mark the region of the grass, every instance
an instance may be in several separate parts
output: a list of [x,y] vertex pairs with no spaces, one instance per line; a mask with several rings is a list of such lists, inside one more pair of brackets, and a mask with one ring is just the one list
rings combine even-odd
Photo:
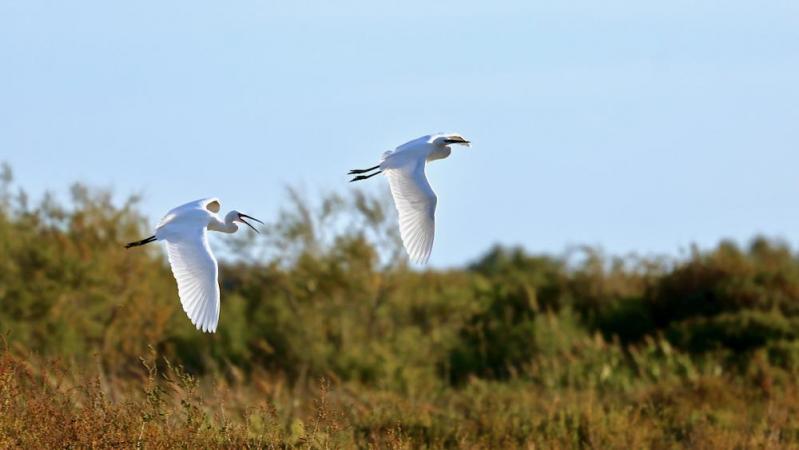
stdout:
[[741,377],[720,373],[673,379],[622,390],[600,386],[550,388],[520,379],[501,382],[473,378],[457,388],[444,388],[411,396],[328,378],[292,385],[286,379],[263,373],[243,377],[232,369],[228,373],[197,378],[154,354],[142,359],[140,376],[132,379],[114,379],[94,368],[75,368],[60,362],[14,356],[7,349],[0,358],[0,448],[467,448],[714,449],[753,448],[770,449],[799,447],[799,385],[785,373],[776,379],[757,372]]

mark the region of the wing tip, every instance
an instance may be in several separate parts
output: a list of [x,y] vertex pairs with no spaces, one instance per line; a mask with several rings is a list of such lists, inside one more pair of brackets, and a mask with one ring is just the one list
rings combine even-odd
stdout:
[[428,262],[431,255],[431,251],[426,253],[416,254],[410,254],[408,255],[410,260],[414,263],[421,265],[426,265]]
[[198,323],[193,320],[191,320],[192,324],[196,327],[196,329],[204,333],[213,334],[215,333],[217,329],[217,325],[215,324],[204,324]]
[[183,301],[183,309],[193,326],[198,330],[204,333],[212,334],[216,332],[218,325],[218,316],[214,322],[210,317],[207,322],[204,315],[208,313],[201,308],[192,311]]

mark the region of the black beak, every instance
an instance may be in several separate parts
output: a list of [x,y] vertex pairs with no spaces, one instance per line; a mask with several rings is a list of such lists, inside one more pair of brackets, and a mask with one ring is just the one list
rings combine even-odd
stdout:
[[460,137],[456,137],[454,138],[449,138],[445,140],[446,145],[447,144],[459,144],[467,146],[470,146],[470,141]]
[[238,215],[241,222],[245,224],[251,228],[257,233],[259,233],[259,231],[252,225],[244,220],[244,218],[247,218],[252,220],[261,224],[265,224],[263,222],[255,218],[245,214],[241,213],[238,214]]

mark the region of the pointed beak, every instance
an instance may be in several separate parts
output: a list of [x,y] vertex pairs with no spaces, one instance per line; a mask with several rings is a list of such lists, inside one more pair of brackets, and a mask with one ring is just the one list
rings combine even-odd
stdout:
[[259,233],[259,231],[252,225],[243,219],[245,219],[246,218],[252,220],[261,224],[265,224],[263,222],[255,218],[245,214],[239,212],[238,216],[240,221],[245,224],[251,228],[257,233]]
[[446,144],[458,144],[463,145],[467,147],[470,147],[470,141],[465,139],[462,137],[458,136],[454,136],[445,140]]

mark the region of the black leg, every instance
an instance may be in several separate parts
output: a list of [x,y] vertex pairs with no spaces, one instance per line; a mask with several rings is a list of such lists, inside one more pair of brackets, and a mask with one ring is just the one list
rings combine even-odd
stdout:
[[370,178],[379,174],[383,172],[381,171],[377,171],[377,172],[367,175],[361,175],[356,177],[349,181],[351,182],[363,180]]
[[372,171],[373,170],[377,169],[381,166],[380,165],[376,165],[376,166],[366,169],[356,169],[350,170],[348,174],[352,175],[355,174],[360,174]]
[[127,249],[132,247],[145,245],[152,242],[156,241],[156,236],[152,236],[142,240],[129,243],[125,245],[126,250]]

